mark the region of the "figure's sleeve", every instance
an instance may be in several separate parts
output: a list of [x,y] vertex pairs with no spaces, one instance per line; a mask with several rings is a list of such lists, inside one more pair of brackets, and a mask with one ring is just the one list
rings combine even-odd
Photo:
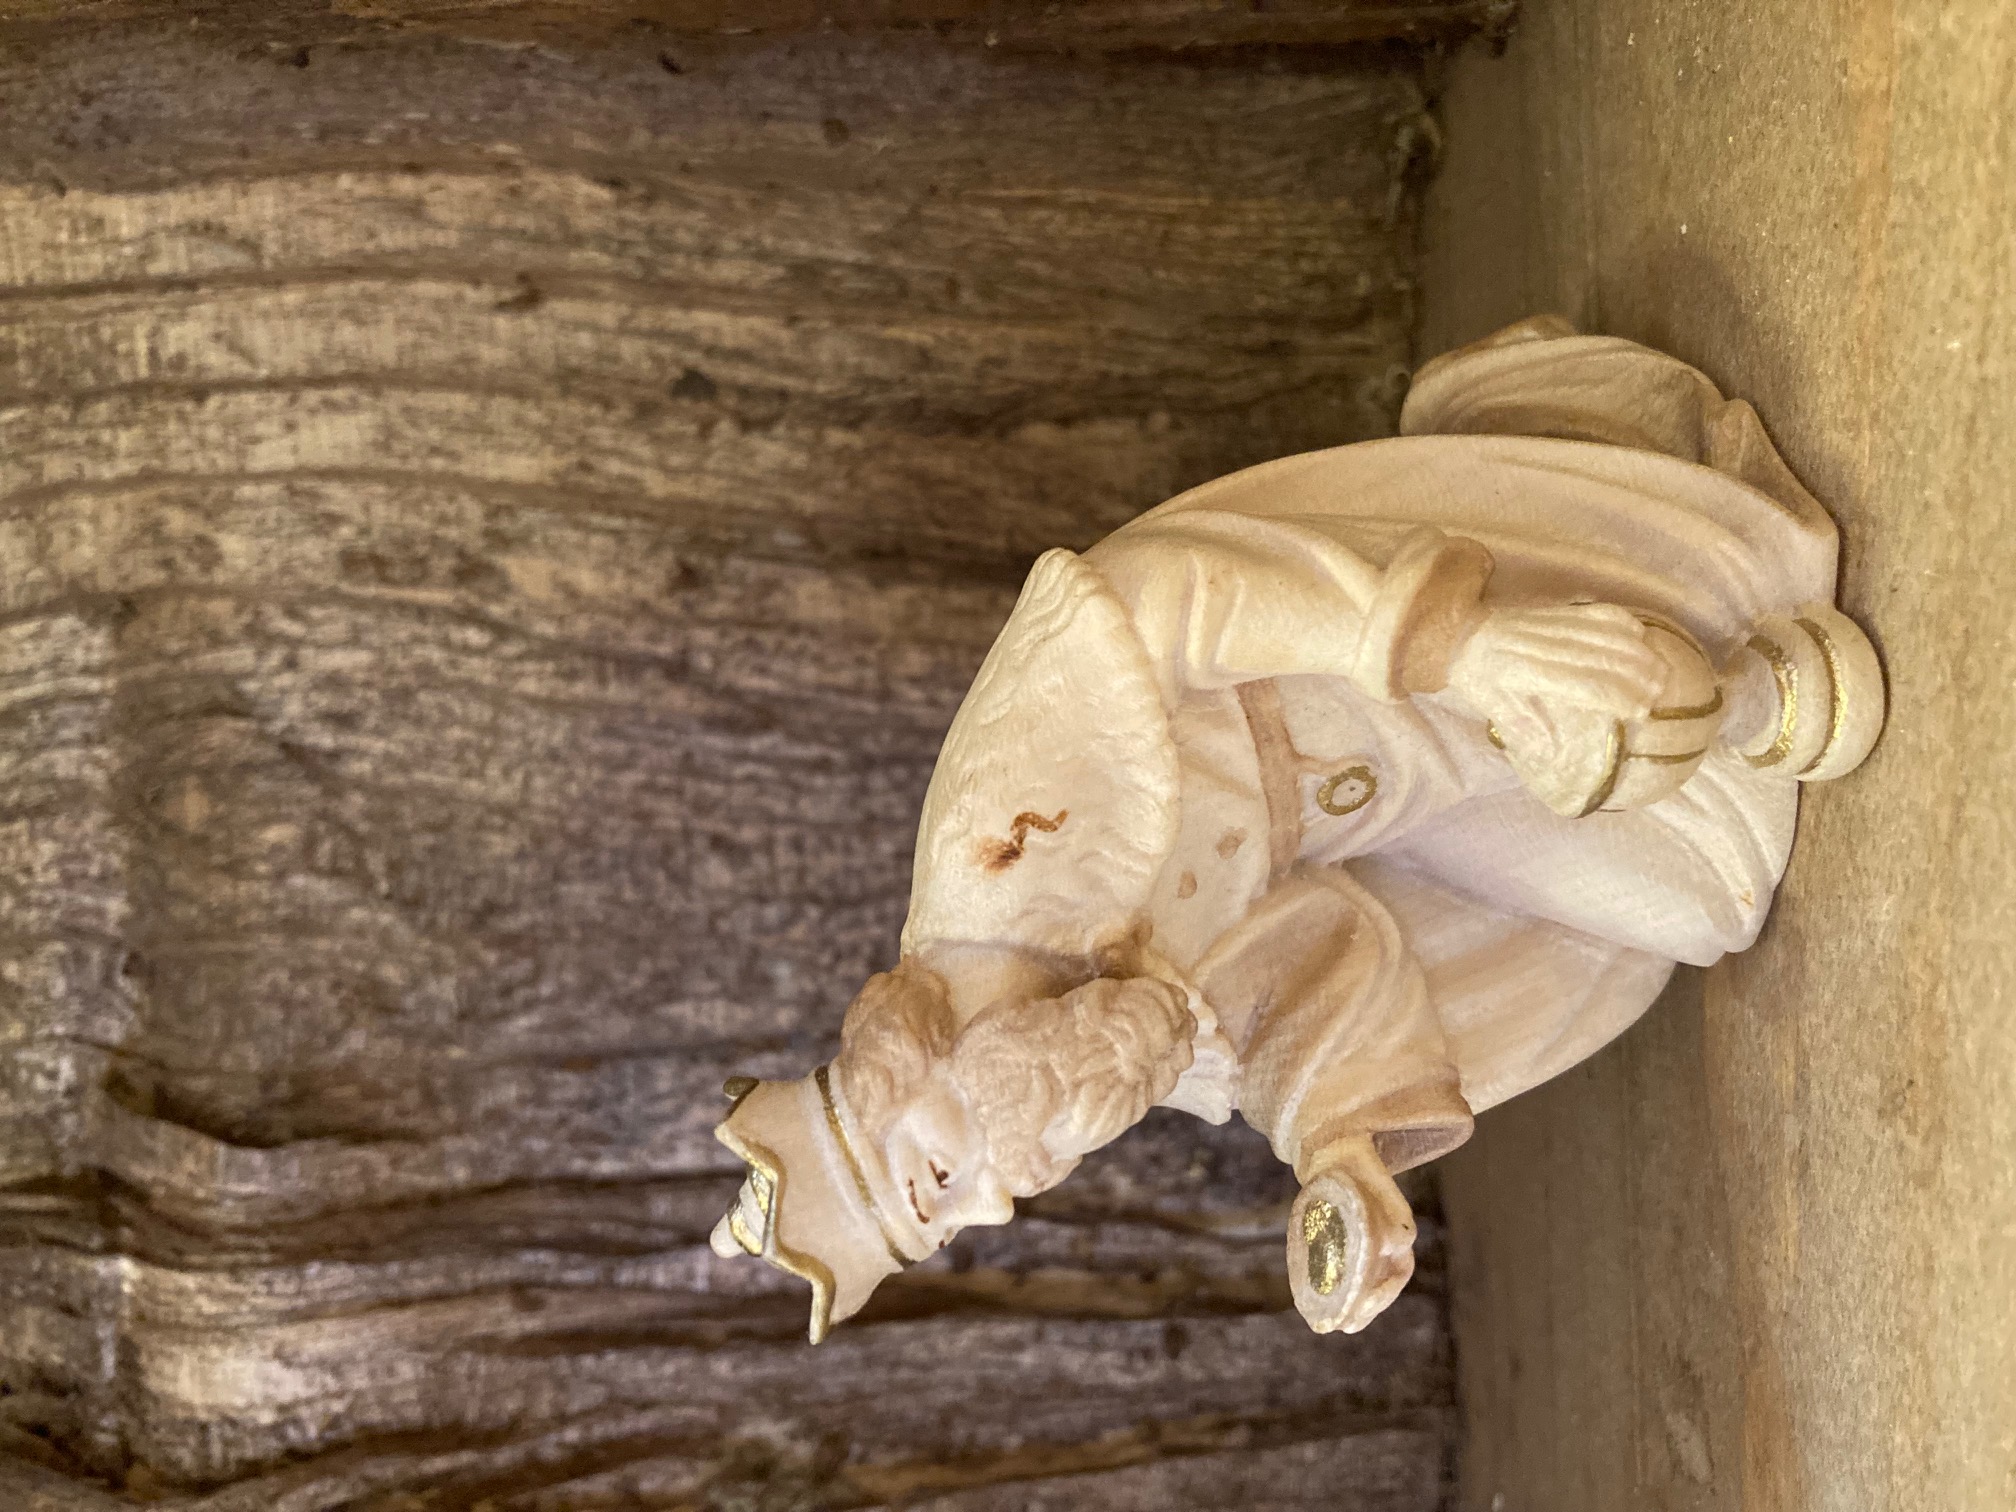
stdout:
[[1381,855],[1510,916],[1540,918],[1657,957],[1705,966],[1752,943],[1761,929],[1790,853],[1797,808],[1797,787],[1721,748],[1712,751],[1685,787],[1649,806],[1625,813],[1600,813],[1565,824],[1522,788],[1483,794],[1433,816],[1381,850]]
[[1300,674],[1344,676],[1369,696],[1389,702],[1443,687],[1449,660],[1473,624],[1492,563],[1479,543],[1423,526],[1406,533],[1383,568],[1323,530],[1295,522],[1224,511],[1196,509],[1143,520],[1108,537],[1085,556],[1119,595],[1162,680],[1164,700],[1173,707],[1187,689],[1218,689],[1263,678]]
[[1214,1008],[1240,1055],[1240,1111],[1305,1182],[1329,1165],[1333,1148],[1369,1135],[1387,1169],[1397,1172],[1434,1158],[1465,1142],[1473,1121],[1419,962],[1406,947],[1394,920],[1377,900],[1340,869],[1311,867],[1295,872],[1272,888],[1212,949],[1195,970],[1198,988]]

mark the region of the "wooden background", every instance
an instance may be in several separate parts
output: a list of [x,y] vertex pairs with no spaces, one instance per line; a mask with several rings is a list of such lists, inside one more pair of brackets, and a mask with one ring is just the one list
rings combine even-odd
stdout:
[[1990,0],[1532,0],[1504,59],[1465,56],[1441,96],[1448,151],[1423,231],[1424,349],[1466,339],[1536,307],[1674,351],[1756,405],[1786,457],[1842,524],[1844,605],[1877,639],[1891,680],[1891,725],[1862,772],[1807,793],[1790,874],[1758,946],[1682,983],[1610,1052],[1482,1120],[1475,1141],[1444,1165],[1469,1446],[1462,1506],[1475,1512],[2005,1512],[2016,1503],[2016,764],[2008,707],[2016,682],[2016,490],[2016,7]]
[[1250,461],[1385,432],[1402,389],[1415,303],[1413,195],[1435,151],[1418,54],[1366,40],[1450,41],[1505,9],[1487,5],[896,7],[753,6],[754,35],[723,37],[734,7],[402,4],[0,5],[0,1506],[50,1512],[152,1503],[205,1512],[910,1507],[1427,1510],[1444,1498],[1453,1387],[1431,1187],[1416,1285],[1368,1335],[1319,1340],[1287,1310],[1279,1232],[1290,1188],[1256,1136],[1160,1116],[1005,1231],[984,1231],[885,1291],[871,1316],[809,1353],[799,1284],[704,1247],[738,1177],[709,1134],[726,1073],[795,1074],[830,1052],[850,990],[893,956],[916,810],[942,728],[1038,550],[1090,541],[1163,496]]

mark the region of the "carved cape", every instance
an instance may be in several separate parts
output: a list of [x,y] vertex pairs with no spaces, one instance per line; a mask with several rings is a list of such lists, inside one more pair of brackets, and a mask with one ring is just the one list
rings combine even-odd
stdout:
[[1494,563],[1486,602],[1612,601],[1683,625],[1719,663],[1762,615],[1833,597],[1834,525],[1778,459],[1751,410],[1681,363],[1621,340],[1575,336],[1539,321],[1433,363],[1419,376],[1397,439],[1288,458],[1217,480],[1151,511],[1083,556],[1045,555],[949,734],[923,814],[905,952],[967,942],[1084,961],[1086,971],[1153,970],[1198,988],[1243,1054],[1254,1116],[1254,1055],[1285,994],[1303,993],[1301,1042],[1332,1063],[1266,1095],[1301,1121],[1268,1129],[1286,1159],[1317,1126],[1355,1115],[1397,1168],[1442,1152],[1467,1134],[1469,1116],[1566,1068],[1630,1025],[1680,960],[1703,964],[1754,939],[1788,855],[1797,795],[1793,782],[1717,750],[1682,791],[1641,811],[1564,821],[1521,789],[1475,719],[1434,696],[1394,699],[1392,634],[1480,542]]

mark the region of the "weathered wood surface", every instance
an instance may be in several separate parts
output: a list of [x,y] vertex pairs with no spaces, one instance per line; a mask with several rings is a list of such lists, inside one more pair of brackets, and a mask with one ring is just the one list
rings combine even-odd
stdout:
[[662,63],[650,38],[562,53],[410,36],[288,60],[184,25],[0,32],[0,1324],[0,1505],[42,1511],[156,1502],[203,1512],[827,1506],[1426,1509],[1440,1502],[1451,1386],[1433,1216],[1415,1292],[1364,1338],[1315,1339],[1287,1309],[1278,1232],[1290,1187],[1255,1137],[1161,1116],[1006,1231],[975,1234],[812,1354],[798,1284],[704,1248],[738,1176],[708,1133],[727,1072],[795,1073],[829,1052],[850,989],[894,954],[915,814],[938,739],[1030,561],[1229,467],[1386,428],[1410,318],[1408,159],[1421,138],[1415,78],[1397,62],[1222,68],[1023,60],[914,42],[823,39]]
[[[1210,52],[1233,47],[1326,47],[1389,42],[1448,45],[1480,32],[1502,38],[1517,12],[1517,0],[660,0],[306,0],[226,0],[201,6],[199,24],[225,25],[242,41],[271,42],[291,61],[297,49],[366,39],[385,30],[421,30],[493,41],[536,42],[572,51],[584,43],[642,34],[667,39],[773,38],[807,32],[924,33],[946,41],[1042,52],[1112,53],[1144,50]],[[183,22],[192,8],[175,0],[0,0],[0,21],[98,24],[168,16]]]
[[1757,405],[1781,450],[1843,525],[1843,605],[1873,631],[1890,675],[1890,727],[1862,772],[1806,794],[1791,869],[1771,923],[1754,949],[1680,985],[1630,1036],[1561,1082],[1489,1115],[1447,1171],[1459,1346],[1471,1432],[1463,1505],[1479,1512],[1737,1512],[2003,1512],[2016,1503],[2016,755],[2006,706],[2016,679],[2016,519],[2009,453],[2016,426],[2016,7],[1959,0],[1534,0],[1505,59],[1467,58],[1444,99],[1450,155],[1424,236],[1428,347],[1540,307],[1673,350]]

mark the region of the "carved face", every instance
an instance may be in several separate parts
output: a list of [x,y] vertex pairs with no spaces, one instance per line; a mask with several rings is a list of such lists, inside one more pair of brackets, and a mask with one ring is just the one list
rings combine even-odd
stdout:
[[1013,1217],[1013,1196],[989,1158],[985,1136],[950,1076],[947,1065],[941,1062],[913,1091],[911,1098],[889,1125],[880,1149],[892,1184],[928,1247],[941,1248],[964,1227],[976,1224],[1003,1224]]
[[1155,979],[1097,979],[1050,998],[1005,992],[960,1027],[939,977],[917,967],[873,978],[851,1006],[836,1060],[795,1081],[734,1080],[725,1089],[737,1105],[715,1133],[750,1169],[734,1205],[710,1238],[724,1258],[746,1250],[814,1285],[811,1338],[859,1311],[882,1280],[945,1244],[970,1224],[1004,1224],[1014,1216],[1014,1197],[1036,1195],[1063,1180],[1085,1154],[1120,1134],[1170,1091],[1192,1059],[1193,1018],[1179,989]]
[[849,1008],[840,1054],[831,1066],[834,1132],[895,1253],[913,1258],[942,1247],[967,1225],[1007,1223],[1014,1215],[1013,1199],[1044,1192],[1068,1175],[1084,1154],[1117,1136],[1171,1089],[1191,1057],[1192,1018],[1178,989],[1157,979],[1095,979],[1053,997],[992,975],[995,996],[960,1026],[941,976],[908,963],[869,982]]

